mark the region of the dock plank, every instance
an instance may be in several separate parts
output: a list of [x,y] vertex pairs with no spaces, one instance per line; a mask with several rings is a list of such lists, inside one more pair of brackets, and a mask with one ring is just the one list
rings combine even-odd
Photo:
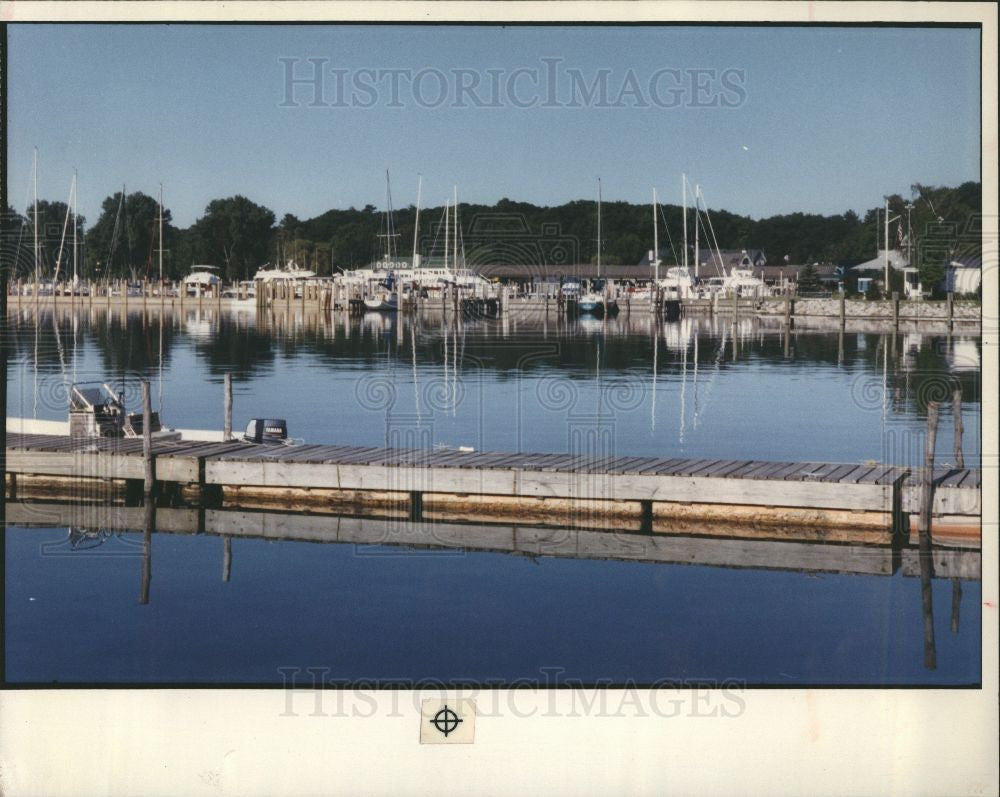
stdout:
[[690,461],[688,464],[674,471],[673,474],[680,476],[688,476],[699,475],[699,472],[721,461],[716,459],[696,459]]
[[755,464],[751,461],[731,461],[712,470],[710,474],[714,477],[725,478],[731,478],[740,472]]
[[969,469],[952,469],[943,476],[935,479],[937,487],[959,487],[970,474]]
[[349,464],[366,464],[381,455],[386,449],[379,447],[358,447],[352,451],[339,454],[332,460],[330,464],[346,465]]
[[909,473],[909,468],[901,468],[897,466],[893,466],[874,482],[878,485],[892,485],[896,480]]
[[855,484],[859,482],[859,480],[872,471],[874,467],[870,465],[856,465],[853,470],[845,474],[840,477],[840,482],[846,484]]

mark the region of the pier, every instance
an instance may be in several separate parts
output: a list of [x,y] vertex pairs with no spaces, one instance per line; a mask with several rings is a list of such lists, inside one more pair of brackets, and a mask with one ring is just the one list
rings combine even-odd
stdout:
[[[76,439],[63,435],[7,434],[8,497],[138,502],[150,464],[157,500],[174,505],[378,516],[411,520],[536,524],[619,531],[888,545],[897,536],[909,536],[909,516],[922,498],[919,469],[874,463],[785,462],[416,449],[325,445],[256,445],[240,442],[152,441],[148,462],[140,439]],[[931,534],[959,547],[980,546],[981,471],[946,467],[935,471]]]

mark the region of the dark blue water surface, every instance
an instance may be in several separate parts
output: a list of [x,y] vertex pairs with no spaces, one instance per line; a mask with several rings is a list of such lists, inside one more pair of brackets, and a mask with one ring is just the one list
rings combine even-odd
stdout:
[[[70,550],[66,528],[11,528],[6,532],[6,677],[13,682],[281,683],[284,668],[322,667],[331,679],[539,681],[554,672],[589,683],[735,679],[756,684],[973,684],[980,680],[980,586],[964,580],[959,631],[951,632],[952,582],[933,580],[937,668],[925,668],[919,577],[875,576],[613,561],[233,538],[231,581],[222,581],[222,540],[217,536],[152,533],[149,603],[140,604],[142,534],[120,533],[93,550]],[[780,329],[745,318],[734,328],[712,319],[662,323],[636,318],[545,325],[516,318],[443,328],[438,319],[314,318],[257,322],[253,316],[205,313],[174,317],[42,315],[17,318],[9,374],[9,416],[65,420],[66,385],[74,380],[148,377],[166,423],[182,428],[221,428],[223,373],[234,373],[236,426],[253,416],[287,417],[292,435],[319,443],[473,446],[478,449],[563,452],[598,441],[603,454],[822,461],[918,463],[927,403],[962,387],[966,463],[979,463],[981,339],[973,333],[942,335],[799,329],[786,344]],[[943,423],[937,440],[941,461],[951,460],[951,422]]]
[[969,684],[980,678],[980,584],[964,581],[959,633],[949,631],[952,592],[949,580],[933,581],[937,670],[924,668],[920,578],[783,572],[645,563],[521,557],[495,553],[434,552],[283,541],[233,540],[231,581],[222,582],[222,539],[211,536],[152,535],[150,603],[140,606],[141,534],[130,534],[89,553],[65,552],[66,529],[10,529],[7,533],[6,635],[9,681],[114,681],[281,682],[281,668],[322,668],[330,679],[426,679],[487,681],[544,680],[546,672],[589,683],[735,679],[766,684]]

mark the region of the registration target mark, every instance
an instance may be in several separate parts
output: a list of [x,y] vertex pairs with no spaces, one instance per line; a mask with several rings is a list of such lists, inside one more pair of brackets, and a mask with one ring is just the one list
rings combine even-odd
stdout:
[[468,744],[474,742],[475,714],[475,702],[470,699],[435,699],[422,700],[421,707],[420,743],[425,744]]

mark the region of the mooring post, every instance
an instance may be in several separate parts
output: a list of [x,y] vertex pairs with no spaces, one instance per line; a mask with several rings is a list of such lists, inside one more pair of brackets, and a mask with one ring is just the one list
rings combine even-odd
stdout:
[[947,316],[947,323],[949,331],[952,330],[954,318],[954,292],[948,292],[946,300]]
[[898,292],[894,291],[892,295],[893,326],[894,330],[898,332],[899,326],[899,317],[900,301]]
[[926,669],[936,669],[936,654],[933,619],[932,588],[931,580],[933,575],[931,528],[933,509],[933,474],[937,428],[939,417],[939,402],[931,401],[928,405],[928,421],[925,445],[925,459],[923,471],[919,527],[919,548],[924,639],[924,661]]
[[840,314],[840,325],[843,330],[846,323],[846,292],[842,289],[840,292],[840,300],[839,304]]
[[954,426],[954,447],[955,467],[959,469],[964,469],[964,460],[962,440],[963,435],[962,406],[962,391],[961,387],[957,387],[953,392],[952,403]]
[[224,440],[229,442],[232,438],[232,409],[233,405],[232,394],[232,376],[230,372],[226,372],[224,376]]
[[925,455],[924,468],[922,474],[920,514],[920,532],[922,545],[926,534],[929,541],[933,506],[933,473],[935,454],[937,429],[939,420],[939,402],[935,401],[928,402],[927,429],[925,443]]
[[152,432],[150,385],[148,381],[142,380],[141,385],[143,418],[142,423],[143,445],[144,477],[143,490],[144,502],[148,504],[153,491],[154,477],[151,436]]

